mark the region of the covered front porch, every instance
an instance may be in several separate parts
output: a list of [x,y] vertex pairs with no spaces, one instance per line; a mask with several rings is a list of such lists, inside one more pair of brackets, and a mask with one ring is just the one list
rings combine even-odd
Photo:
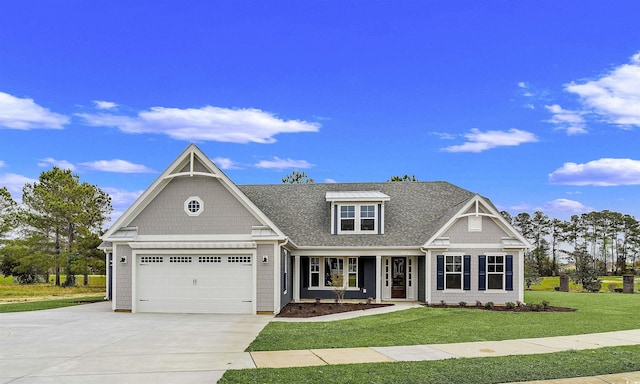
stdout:
[[369,299],[377,303],[385,301],[425,301],[426,279],[425,254],[390,254],[370,256],[366,255],[327,255],[293,255],[293,302],[309,299],[335,299],[335,276],[341,276],[345,290],[344,299],[364,300]]

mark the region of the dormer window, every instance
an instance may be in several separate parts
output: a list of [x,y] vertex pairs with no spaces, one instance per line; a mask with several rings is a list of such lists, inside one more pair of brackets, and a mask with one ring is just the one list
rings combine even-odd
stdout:
[[355,192],[326,192],[326,200],[331,203],[331,234],[384,234],[384,202],[389,201],[389,196],[377,191],[357,191]]
[[375,233],[377,217],[376,212],[376,205],[364,204],[362,205],[339,205],[340,211],[340,224],[338,233]]

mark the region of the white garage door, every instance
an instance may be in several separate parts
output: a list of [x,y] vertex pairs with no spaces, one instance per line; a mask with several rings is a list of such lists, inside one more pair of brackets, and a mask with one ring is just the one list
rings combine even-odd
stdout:
[[252,256],[248,255],[182,255],[178,256],[160,255],[145,255],[137,257],[136,284],[136,312],[197,313],[253,313],[253,287]]

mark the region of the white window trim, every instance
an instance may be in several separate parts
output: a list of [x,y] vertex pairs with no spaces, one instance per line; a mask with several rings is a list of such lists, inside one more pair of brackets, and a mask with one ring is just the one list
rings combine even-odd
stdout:
[[[501,291],[506,291],[505,287],[506,283],[506,254],[486,254],[486,263],[485,267],[486,279],[486,291],[496,292]],[[502,257],[502,272],[489,272],[489,257]],[[489,275],[502,275],[502,288],[489,288]]]
[[[199,216],[204,210],[204,204],[202,200],[197,196],[192,196],[188,198],[187,198],[185,202],[184,203],[184,210],[188,216],[193,216],[191,217]],[[191,212],[189,209],[189,204],[193,201],[195,201],[199,203],[199,210],[195,212]]]
[[[315,256],[313,257],[309,257],[309,283],[308,290],[332,290],[333,286],[329,285],[325,285],[325,267],[327,258],[335,258],[343,260],[343,268],[342,272],[343,276],[343,285],[347,291],[359,291],[360,289],[358,282],[358,257],[329,256]],[[349,259],[356,259],[356,287],[348,287],[348,281],[349,275],[348,266]],[[319,286],[311,286],[312,279],[311,262],[312,259],[319,259],[319,271],[313,273],[318,273],[319,281]]]
[[[455,292],[464,292],[464,253],[444,253],[444,291]],[[460,278],[460,288],[447,288],[447,274],[459,274],[456,272],[451,272],[447,273],[447,260],[446,262],[448,256],[455,257],[461,257],[461,271],[459,272]]]
[[[379,203],[369,202],[364,202],[360,203],[344,203],[336,204],[337,209],[335,214],[338,216],[333,219],[337,221],[337,234],[378,234],[380,212],[379,211]],[[372,230],[361,230],[361,225],[361,206],[374,206],[374,225]],[[341,224],[342,219],[341,212],[343,206],[353,206],[355,211],[354,224],[354,230],[341,230]],[[366,219],[372,219],[367,217]]]

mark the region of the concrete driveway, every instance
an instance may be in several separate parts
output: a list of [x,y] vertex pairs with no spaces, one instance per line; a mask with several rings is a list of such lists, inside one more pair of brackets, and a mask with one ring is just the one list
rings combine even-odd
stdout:
[[115,313],[110,310],[111,303],[105,302],[72,307],[41,311],[0,314],[0,383],[117,383],[215,383],[227,369],[237,369],[255,367],[250,355],[243,351],[270,320],[271,316],[243,315]]

